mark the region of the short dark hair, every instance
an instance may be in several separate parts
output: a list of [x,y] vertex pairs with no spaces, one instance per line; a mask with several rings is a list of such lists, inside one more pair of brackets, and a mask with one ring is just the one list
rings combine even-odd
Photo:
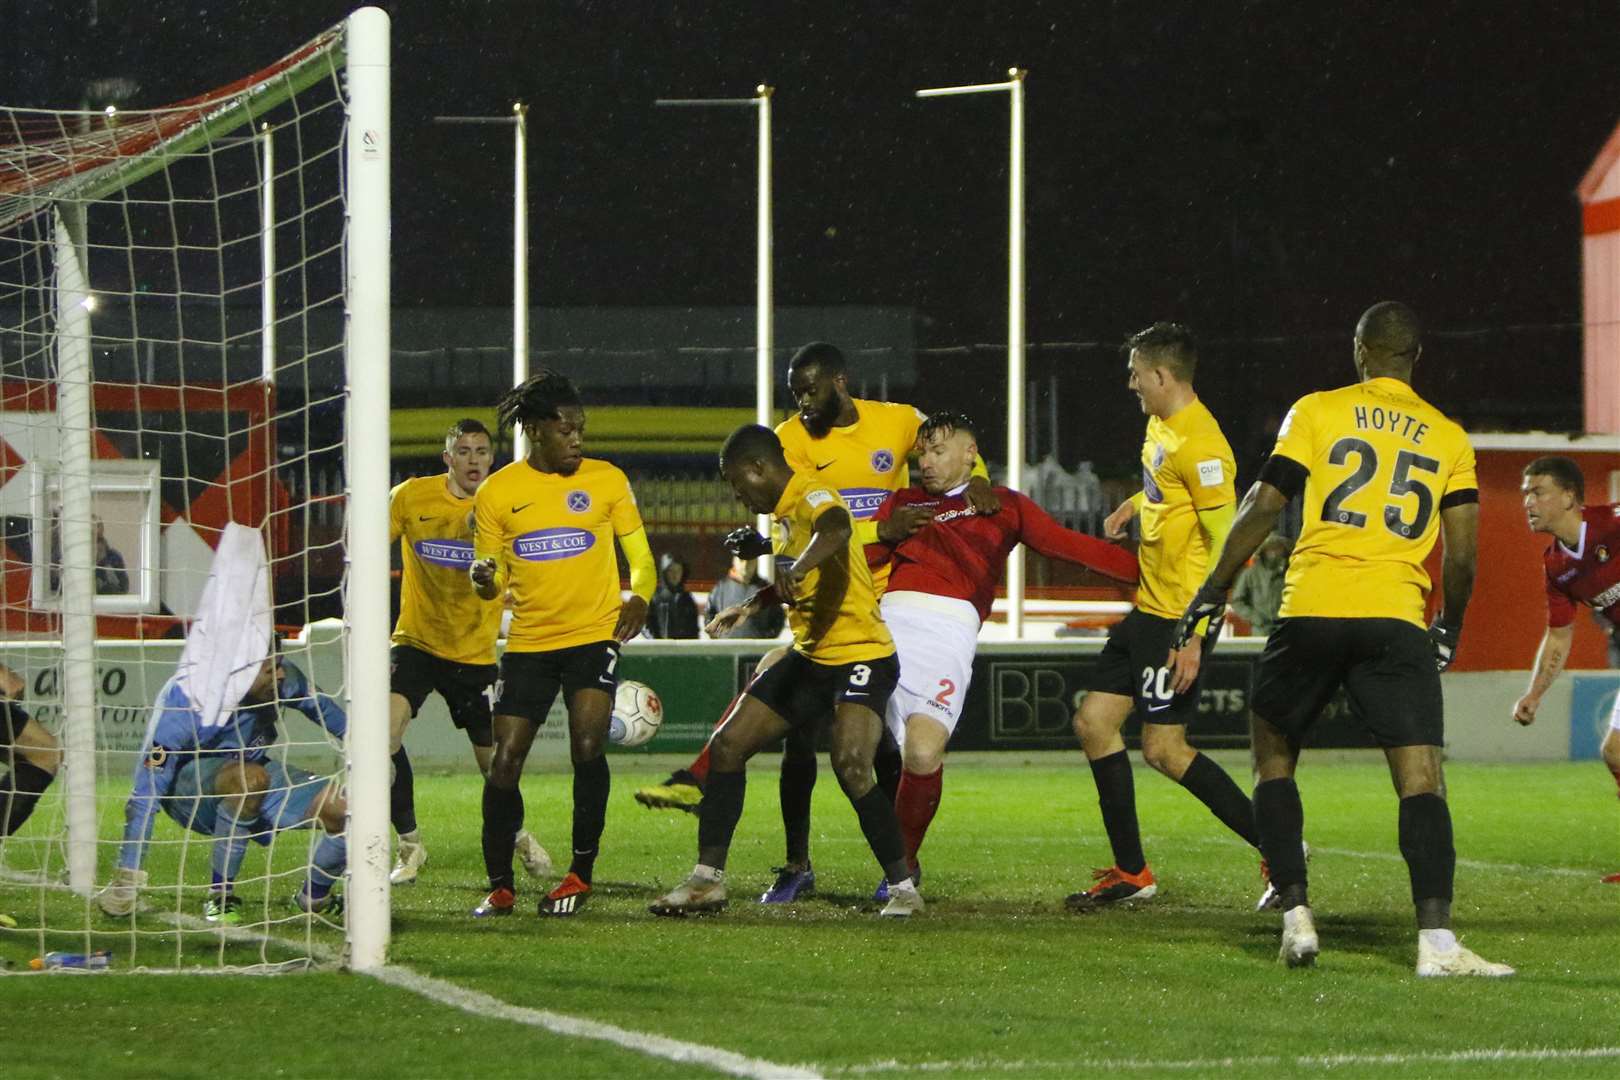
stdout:
[[464,418],[455,422],[446,432],[445,441],[447,451],[461,436],[472,434],[481,434],[493,441],[491,434],[483,422],[475,418]]
[[1167,368],[1182,382],[1192,383],[1195,374],[1198,357],[1197,339],[1192,330],[1183,324],[1170,321],[1157,321],[1148,327],[1133,334],[1125,342],[1121,350],[1128,359],[1133,351],[1140,352],[1153,366]]
[[785,463],[785,453],[778,437],[770,428],[756,424],[745,424],[733,431],[722,446],[719,458],[722,470],[730,463],[754,460]]
[[817,365],[824,373],[836,375],[846,373],[846,362],[843,353],[834,344],[819,341],[807,344],[796,351],[789,363],[789,371],[811,364]]
[[976,441],[979,434],[978,425],[965,414],[947,410],[935,412],[929,415],[919,428],[918,441],[920,442],[937,433],[948,435],[955,432],[964,432]]
[[1356,328],[1356,339],[1362,343],[1374,357],[1376,363],[1394,366],[1409,366],[1416,360],[1421,348],[1421,324],[1414,311],[1406,304],[1396,301],[1384,301],[1371,306],[1361,315]]
[[515,426],[559,419],[563,407],[583,407],[577,392],[568,377],[549,369],[542,369],[502,396],[496,404],[497,423],[500,430],[504,431]]
[[1537,458],[1526,465],[1523,471],[1524,477],[1541,476],[1549,476],[1560,488],[1574,493],[1578,502],[1584,503],[1584,477],[1577,463],[1568,457],[1550,455]]

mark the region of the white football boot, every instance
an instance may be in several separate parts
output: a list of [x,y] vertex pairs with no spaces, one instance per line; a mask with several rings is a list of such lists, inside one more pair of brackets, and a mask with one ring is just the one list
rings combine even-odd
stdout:
[[880,916],[888,918],[905,918],[922,912],[925,908],[925,903],[913,880],[909,878],[899,884],[890,886],[888,903],[881,909]]
[[515,852],[530,877],[538,879],[548,876],[554,867],[549,852],[526,830],[522,830],[515,837]]
[[424,843],[413,843],[401,840],[398,846],[396,862],[388,878],[393,886],[407,886],[415,884],[420,870],[427,860],[427,853]]
[[1283,927],[1278,958],[1290,968],[1304,967],[1313,965],[1320,950],[1318,937],[1309,906],[1300,905],[1283,913]]
[[1458,944],[1448,951],[1444,951],[1430,944],[1424,936],[1420,934],[1416,974],[1420,977],[1468,976],[1503,977],[1515,975],[1515,969],[1508,965],[1487,961],[1470,950]]

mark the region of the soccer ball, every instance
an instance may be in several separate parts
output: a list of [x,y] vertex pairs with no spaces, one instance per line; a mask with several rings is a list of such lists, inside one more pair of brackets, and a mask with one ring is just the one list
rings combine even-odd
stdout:
[[659,696],[646,684],[630,680],[621,680],[617,688],[611,720],[609,739],[612,744],[627,748],[637,747],[646,743],[656,735],[663,721],[663,707]]

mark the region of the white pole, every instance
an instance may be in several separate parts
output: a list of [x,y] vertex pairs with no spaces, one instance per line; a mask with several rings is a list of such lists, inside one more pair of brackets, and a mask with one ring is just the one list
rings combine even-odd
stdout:
[[[1024,301],[1025,254],[1024,201],[1024,83],[1027,73],[1024,69],[1011,68],[1008,82],[966,85],[918,90],[915,96],[922,98],[1007,91],[1010,103],[1009,188],[1007,446],[1006,487],[1021,490],[1024,455],[1025,306]],[[1008,557],[1006,576],[1008,611],[1007,625],[1010,637],[1021,638],[1024,626],[1024,550],[1021,544]]]
[[349,384],[346,449],[348,478],[346,598],[349,729],[346,747],[349,781],[347,929],[348,963],[353,970],[371,970],[385,965],[390,932],[389,845],[389,556],[387,505],[389,487],[390,233],[390,20],[381,9],[367,7],[354,12],[347,21],[347,75],[351,104],[346,149],[349,220],[346,258],[348,269],[347,369]]
[[[515,139],[514,150],[514,211],[513,285],[514,329],[513,386],[519,385],[529,377],[529,311],[527,194],[526,171],[527,156],[526,141],[526,119],[528,107],[520,101],[513,105]],[[528,452],[527,438],[522,425],[518,423],[513,430],[513,460],[525,460]]]
[[[756,414],[758,424],[769,428],[773,426],[774,400],[774,328],[771,104],[774,88],[761,83],[756,89],[758,125],[757,149],[756,346]],[[760,515],[755,526],[765,536],[771,536],[770,515]],[[774,571],[773,560],[761,560],[761,571],[769,580]]]
[[276,372],[276,290],[274,168],[274,142],[271,126],[267,123],[261,126],[260,138],[262,151],[261,202],[261,321],[262,377],[267,386],[273,386]]
[[[1025,70],[1014,68],[1009,71],[1010,119],[1009,172],[1008,339],[1008,444],[1007,487],[1022,490],[1022,474],[1025,457],[1024,434],[1025,325],[1024,88]],[[1008,632],[1014,638],[1022,638],[1024,626],[1025,554],[1024,545],[1018,545],[1009,556],[1007,567]]]
[[62,213],[55,218],[57,389],[60,467],[60,593],[63,654],[63,728],[69,886],[77,894],[88,897],[95,888],[97,831],[95,739],[96,714],[94,581],[92,527],[92,375],[90,341],[90,295],[81,256]]

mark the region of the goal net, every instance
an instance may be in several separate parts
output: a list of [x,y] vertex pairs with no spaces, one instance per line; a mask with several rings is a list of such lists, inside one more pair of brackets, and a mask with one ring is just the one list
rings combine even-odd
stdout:
[[381,962],[387,939],[386,818],[387,493],[388,23],[382,12],[366,8],[257,72],[173,105],[150,109],[116,102],[79,112],[0,107],[0,695],[0,958],[13,970],[105,963],[114,969],[290,969],[348,960],[361,968]]

